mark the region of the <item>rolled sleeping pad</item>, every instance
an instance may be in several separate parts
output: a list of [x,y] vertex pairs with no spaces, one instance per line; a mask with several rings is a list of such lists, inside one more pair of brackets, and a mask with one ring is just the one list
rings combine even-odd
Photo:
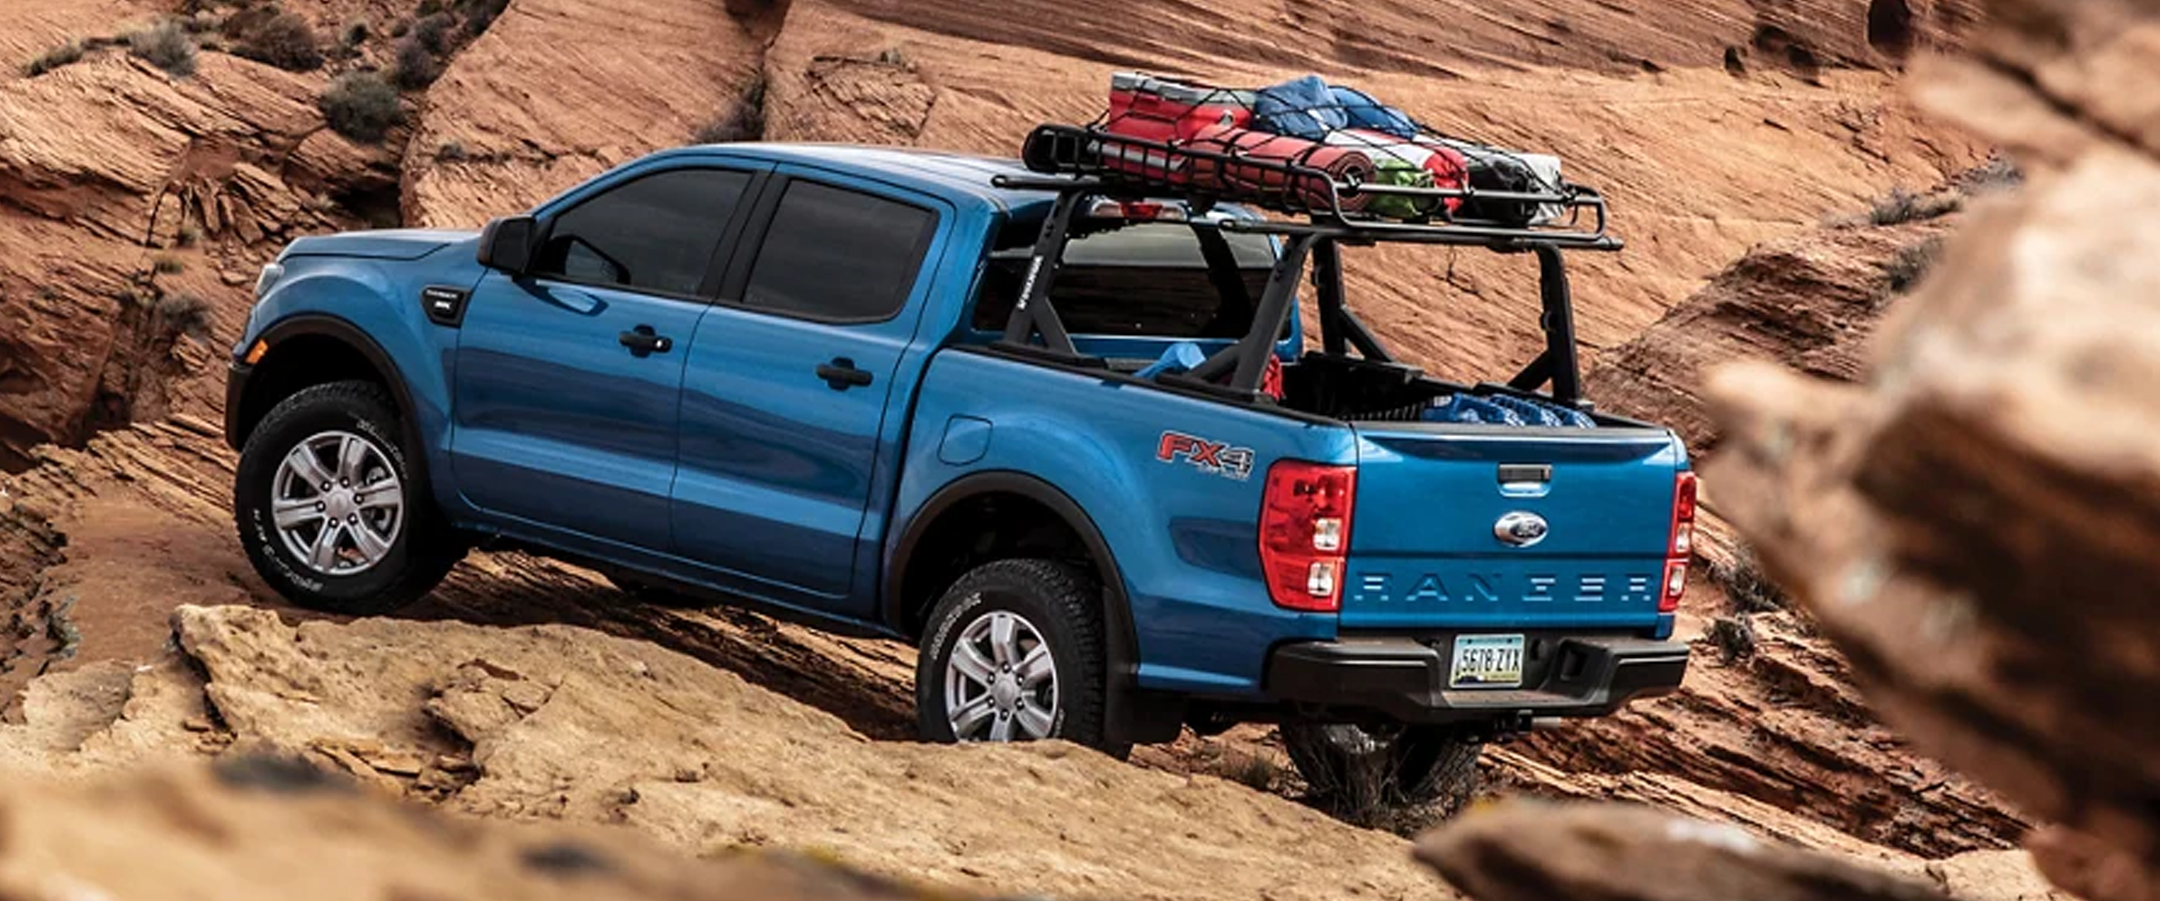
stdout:
[[[1381,132],[1363,129],[1347,129],[1328,134],[1326,141],[1328,145],[1357,148],[1384,166],[1388,160],[1398,161],[1431,173],[1434,187],[1460,189],[1469,184],[1469,171],[1467,161],[1459,151],[1444,145],[1401,140]],[[1445,198],[1444,204],[1450,214],[1456,213],[1462,202],[1462,197]],[[1420,207],[1428,202],[1420,199]]]
[[[1186,144],[1195,150],[1234,155],[1272,163],[1284,163],[1320,170],[1339,187],[1371,181],[1377,169],[1369,155],[1351,148],[1332,147],[1307,140],[1228,126],[1208,129]],[[1277,168],[1197,157],[1192,160],[1191,179],[1195,186],[1214,188],[1233,195],[1241,191],[1263,193],[1295,190],[1301,204],[1324,211],[1332,206],[1330,187],[1307,176],[1305,185],[1286,185],[1292,176]],[[1343,212],[1357,212],[1371,203],[1371,194],[1337,194]]]

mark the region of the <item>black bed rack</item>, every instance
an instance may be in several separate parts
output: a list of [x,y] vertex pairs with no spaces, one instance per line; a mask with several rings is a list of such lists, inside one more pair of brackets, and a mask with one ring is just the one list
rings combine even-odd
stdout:
[[[1316,235],[1349,243],[1400,242],[1486,247],[1503,252],[1524,251],[1535,245],[1572,250],[1619,251],[1625,242],[1608,231],[1608,207],[1603,197],[1589,187],[1564,183],[1551,191],[1499,191],[1473,188],[1414,187],[1339,180],[1325,169],[1291,160],[1143,139],[1113,133],[1098,126],[1050,125],[1037,126],[1024,144],[1023,161],[1029,169],[1047,177],[998,176],[999,187],[1064,192],[1085,191],[1107,196],[1181,197],[1201,211],[1220,201],[1308,220],[1303,222],[1240,220],[1222,226],[1233,231],[1282,235]],[[1488,208],[1564,210],[1564,221],[1542,224],[1525,214],[1510,221],[1450,216],[1446,203],[1451,199]],[[1361,211],[1359,199],[1392,196],[1428,201],[1429,217],[1417,219],[1393,219]]]
[[[1278,222],[1192,215],[1185,222],[1195,233],[1217,289],[1229,301],[1255,311],[1249,332],[1187,373],[1156,376],[1166,384],[1254,403],[1273,403],[1261,390],[1267,362],[1290,316],[1295,315],[1297,286],[1310,263],[1323,353],[1339,357],[1356,356],[1369,363],[1415,372],[1397,362],[1345,302],[1340,245],[1385,241],[1485,245],[1501,251],[1528,252],[1537,257],[1540,275],[1540,324],[1546,336],[1546,348],[1506,383],[1513,390],[1534,391],[1549,384],[1553,401],[1583,409],[1571,298],[1560,242],[1539,237],[1472,238],[1479,233],[1460,225],[1373,229],[1363,222]],[[1080,353],[1049,298],[1080,215],[1098,199],[1162,196],[1130,181],[1096,178],[996,176],[993,183],[1007,189],[1055,191],[1057,197],[1042,225],[1003,336],[993,346],[1005,352],[1097,369],[1105,362]],[[1281,248],[1258,302],[1253,303],[1223,232],[1280,234]],[[1196,213],[1205,211],[1205,199],[1188,202]],[[1598,249],[1618,249],[1616,239]]]

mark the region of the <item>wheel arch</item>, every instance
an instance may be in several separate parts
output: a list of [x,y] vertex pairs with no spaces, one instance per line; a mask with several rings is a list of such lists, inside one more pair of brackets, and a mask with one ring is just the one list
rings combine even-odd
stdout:
[[[972,503],[1000,497],[1019,498],[1050,513],[1081,543],[1104,586],[1103,610],[1108,660],[1114,690],[1132,686],[1138,665],[1137,637],[1124,579],[1111,548],[1091,516],[1066,493],[1038,477],[1014,471],[990,471],[963,476],[938,490],[916,511],[893,548],[881,597],[880,617],[889,626],[912,640],[920,640],[920,620],[950,581],[936,578],[939,569],[920,567],[917,553],[954,534],[971,534],[963,514]],[[928,581],[946,582],[926,591]]]
[[361,328],[341,318],[322,313],[304,313],[288,317],[267,328],[256,338],[270,347],[262,359],[248,369],[244,387],[227,396],[226,433],[227,443],[238,451],[257,425],[282,399],[305,387],[356,378],[379,383],[392,397],[408,449],[409,465],[418,468],[416,475],[426,478],[427,457],[410,388],[390,354]]

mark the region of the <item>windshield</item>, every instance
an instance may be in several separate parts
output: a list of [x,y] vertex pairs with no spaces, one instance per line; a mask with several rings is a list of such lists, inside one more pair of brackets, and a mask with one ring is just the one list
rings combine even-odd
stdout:
[[[1276,253],[1266,236],[1222,233],[1245,287],[1244,297],[1225,297],[1212,280],[1194,227],[1181,223],[1149,222],[1072,238],[1064,256],[1064,266],[1051,288],[1050,301],[1069,332],[1077,336],[1191,339],[1237,339],[1251,329],[1255,303],[1261,295]],[[977,330],[1002,332],[1022,286],[1036,228],[1015,226],[992,254],[983,279],[972,323]]]

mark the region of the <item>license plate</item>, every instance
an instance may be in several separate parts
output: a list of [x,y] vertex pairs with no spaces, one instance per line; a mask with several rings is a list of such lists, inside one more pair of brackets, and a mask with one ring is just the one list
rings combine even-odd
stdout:
[[1523,682],[1524,635],[1466,635],[1455,638],[1450,679],[1450,688],[1518,688]]

